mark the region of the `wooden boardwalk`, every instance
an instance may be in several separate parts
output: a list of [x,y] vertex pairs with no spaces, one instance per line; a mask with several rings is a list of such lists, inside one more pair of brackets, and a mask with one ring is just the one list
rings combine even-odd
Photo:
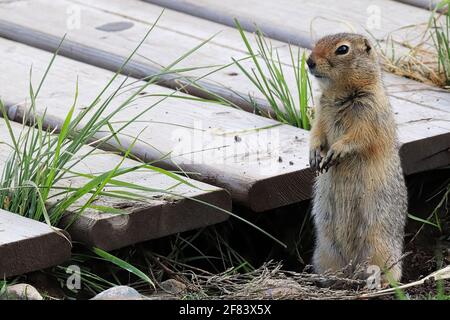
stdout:
[[[72,214],[87,201],[88,196],[78,200],[69,210],[68,214],[61,223],[60,227],[64,228],[73,221],[68,230],[73,240],[81,242],[89,246],[94,246],[106,250],[110,250],[140,242],[225,221],[229,216],[225,213],[196,200],[202,201],[226,210],[231,210],[231,200],[229,195],[225,190],[186,178],[187,182],[196,187],[191,187],[165,175],[151,170],[140,170],[118,177],[117,180],[136,184],[146,188],[154,189],[154,192],[142,191],[136,191],[136,195],[145,196],[145,201],[131,201],[123,199],[100,196],[95,202],[95,206],[122,209],[125,214],[109,213],[101,212],[93,208],[89,208],[75,220]],[[97,150],[86,157],[72,168],[72,172],[79,172],[83,174],[100,174],[113,169],[122,160],[122,156]],[[12,142],[6,126],[2,123],[0,127],[0,172],[2,171],[11,151],[10,146]],[[70,175],[58,183],[58,187],[83,187],[90,179],[79,176]],[[92,147],[84,146],[73,158],[81,157],[92,151]],[[11,122],[14,135],[18,137],[22,129],[22,124]],[[133,160],[126,159],[122,165],[123,169],[140,164]],[[116,186],[106,185],[105,190],[123,190]],[[169,190],[172,194],[168,194],[158,190]],[[61,198],[56,197],[51,201],[56,202]]]
[[[192,177],[224,188],[230,191],[234,200],[249,207],[255,211],[263,211],[307,199],[311,193],[310,183],[313,176],[308,167],[308,132],[288,125],[282,125],[275,121],[246,112],[212,103],[205,103],[171,98],[151,108],[136,121],[129,125],[119,137],[123,146],[129,146],[133,136],[139,135],[139,140],[133,149],[133,153],[147,161],[157,160],[170,153],[170,157],[160,163],[163,167],[195,173]],[[112,76],[112,72],[62,57],[58,57],[40,94],[37,105],[38,110],[43,113],[46,108],[46,123],[53,127],[61,125],[64,116],[72,104],[74,93],[74,85],[78,75],[79,96],[77,113],[92,101]],[[2,95],[9,105],[17,105],[13,110],[26,108],[28,92],[26,79],[31,65],[33,65],[34,82],[37,83],[44,72],[51,58],[49,53],[13,42],[0,39],[0,59],[6,62],[4,73],[0,73],[0,80],[5,85],[1,88]],[[148,96],[142,96],[130,107],[116,115],[111,123],[115,129],[119,127],[127,120],[141,112],[162,98],[150,94],[169,94],[174,91],[163,87],[153,85],[144,90]],[[111,111],[128,97],[121,94],[107,110]],[[19,119],[15,113],[12,109],[10,116]],[[11,75],[15,76],[18,81],[11,81]],[[145,84],[138,81],[135,86]],[[120,78],[118,84],[124,79]]]
[[[36,0],[0,2],[0,58],[2,62],[0,97],[6,104],[11,118],[19,122],[29,106],[28,81],[31,65],[34,85],[40,79],[63,35],[67,33],[58,58],[51,70],[37,102],[38,113],[46,111],[45,124],[53,128],[60,127],[73,101],[76,79],[79,83],[79,98],[76,114],[89,104],[122,64],[146,33],[160,14],[163,6],[168,8],[133,60],[121,71],[132,78],[118,77],[116,86],[123,80],[130,89],[117,97],[107,111],[113,110],[145,82],[136,80],[157,74],[183,54],[217,34],[196,52],[177,64],[178,68],[205,67],[184,73],[214,94],[225,97],[247,111],[254,111],[249,96],[267,108],[262,96],[234,64],[202,78],[207,72],[247,56],[245,47],[234,25],[233,18],[237,17],[246,30],[253,31],[255,23],[271,38],[284,64],[289,85],[295,84],[287,43],[292,43],[307,51],[318,37],[328,33],[353,30],[364,33],[368,30],[380,41],[393,32],[396,40],[417,40],[419,33],[414,31],[398,31],[401,27],[427,22],[430,14],[423,1],[416,0],[330,1],[282,1],[141,0]],[[128,126],[118,137],[121,146],[127,148],[139,134],[132,153],[145,161],[154,161],[170,155],[156,164],[161,167],[188,172],[197,188],[181,185],[171,190],[231,211],[231,200],[258,212],[269,210],[307,199],[311,196],[313,175],[308,166],[308,132],[279,122],[220,104],[189,99],[193,96],[208,97],[205,93],[178,76],[164,74],[157,85],[148,86],[134,103],[112,119],[111,126],[116,129],[145,110],[141,117]],[[125,208],[128,214],[122,215],[100,213],[90,209],[69,228],[71,237],[86,244],[110,250],[135,243],[224,221],[227,215],[193,200],[155,192],[147,203],[125,203],[107,198],[97,200],[102,204]],[[398,126],[403,169],[407,174],[450,165],[450,94],[443,90],[385,73],[384,78]],[[29,254],[14,237],[18,232],[2,234],[0,230],[0,274],[13,275],[56,264],[68,258],[67,243],[47,259],[24,263],[27,267],[14,265],[11,256],[26,262]],[[44,225],[0,211],[0,226],[10,215],[15,217],[9,223],[16,226],[31,224],[33,230],[44,230],[26,236],[21,242],[32,241],[41,251],[62,241],[58,234]],[[117,155],[103,150],[78,169],[83,172],[96,172],[111,169],[121,158]],[[151,188],[164,189],[173,185],[174,181],[158,173],[138,172],[124,178]],[[187,94],[177,93],[178,98],[163,98],[183,86]],[[0,170],[9,152],[1,146]],[[0,125],[0,139],[7,139],[6,127]],[[6,251],[8,243],[15,243],[17,249]],[[78,185],[84,184],[84,179],[75,179],[71,184]],[[246,33],[252,45],[256,46],[252,34]],[[110,145],[117,148],[117,140],[110,140]],[[95,138],[102,138],[107,134],[101,131]],[[136,165],[135,161],[127,160],[125,165]],[[251,61],[241,62],[251,69]],[[319,91],[313,79],[314,92]]]
[[[148,21],[154,21],[161,12],[162,8],[137,0],[128,0],[126,7],[121,0],[77,1],[62,0],[57,2],[46,0],[38,0],[31,2],[8,3],[0,5],[1,20],[0,25],[0,35],[51,51],[55,50],[63,34],[67,32],[67,42],[61,53],[66,56],[112,70],[117,70],[151,25]],[[450,96],[447,92],[408,79],[386,74],[385,81],[396,116],[402,150],[404,171],[409,174],[442,166],[449,162],[449,137]],[[184,67],[207,65],[221,65],[229,63],[232,57],[240,58],[245,56],[243,43],[235,29],[167,9],[160,23],[141,48],[140,53],[125,72],[139,78],[154,74],[159,68],[151,60],[167,65],[182,54],[208,38],[212,33],[222,31],[212,40],[179,66]],[[292,166],[281,165],[282,172],[270,180],[266,179],[266,185],[273,185],[272,189],[255,185],[262,177],[251,179],[249,172],[254,168],[254,164],[236,174],[204,174],[205,164],[187,170],[201,173],[206,182],[215,183],[231,191],[234,199],[258,212],[310,197],[312,175],[307,173],[306,145],[297,145],[295,155],[279,156],[293,162]],[[208,77],[207,86],[218,94],[229,97],[230,93],[224,94],[224,88],[230,88],[229,92],[241,92],[237,95],[246,97],[249,92],[254,93],[254,88],[237,67],[233,66]],[[67,29],[66,9],[75,3],[83,13],[82,29]],[[429,14],[424,10],[407,6],[413,13],[408,19],[414,20],[423,19]],[[301,137],[301,141],[306,142],[308,133],[301,130],[286,129],[289,133],[285,137],[294,136]],[[281,43],[273,42],[279,48],[282,58],[288,61],[288,48]],[[234,118],[224,114],[219,121],[220,126],[234,122]],[[113,31],[103,31],[118,22],[129,27]],[[190,77],[198,77],[206,72],[189,72]],[[236,183],[227,181],[229,177],[245,179]],[[379,1],[396,6],[406,6],[390,1]],[[388,23],[391,28],[399,28],[398,23]],[[305,24],[299,24],[296,29],[306,29]],[[224,4],[215,3],[218,11]],[[274,203],[261,203],[260,198]],[[247,180],[251,186],[241,187]],[[294,84],[293,74],[288,82]],[[274,197],[273,190],[281,190]],[[153,154],[144,148],[144,154]],[[351,18],[357,19],[358,15],[354,13]],[[272,24],[270,20],[258,21]],[[264,197],[260,192],[267,190]],[[219,82],[224,87],[216,87]],[[27,22],[33,19],[32,26]],[[233,100],[239,103],[239,97]],[[286,179],[281,178],[287,172]],[[238,161],[237,166],[243,167]]]

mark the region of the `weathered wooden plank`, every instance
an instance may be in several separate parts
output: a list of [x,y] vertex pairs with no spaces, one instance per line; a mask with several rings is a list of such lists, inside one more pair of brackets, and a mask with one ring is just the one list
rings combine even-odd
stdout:
[[[206,0],[143,0],[151,3],[230,26],[234,26],[234,18],[238,19],[246,30],[254,31],[256,25],[271,38],[305,47],[311,47],[314,40],[326,34],[340,32],[350,32],[354,31],[364,33],[369,30],[372,35],[381,40],[394,31],[406,26],[426,23],[429,18],[429,12],[398,2],[386,0],[375,0],[369,1],[347,0],[336,1],[332,0],[317,1],[311,0],[299,0],[295,1],[287,0],[272,1],[268,0],[249,0],[245,1],[233,0],[222,1]],[[409,30],[408,34],[402,32],[394,34],[395,40],[404,40],[413,38],[420,35],[414,30]]]
[[[145,160],[157,160],[166,155],[171,155],[159,164],[176,170],[180,167],[186,171],[194,173],[191,177],[223,187],[231,192],[233,199],[257,211],[262,211],[307,199],[310,195],[312,174],[308,167],[308,132],[288,125],[282,125],[275,121],[233,108],[215,104],[172,98],[163,101],[148,110],[136,121],[129,125],[120,137],[123,146],[129,146],[133,136],[140,136],[133,149],[133,153]],[[49,74],[37,100],[37,110],[43,112],[47,107],[46,122],[51,126],[59,126],[72,103],[75,83],[78,75],[79,98],[75,113],[80,112],[85,106],[89,105],[112,76],[111,72],[62,57],[58,57]],[[51,57],[49,53],[14,42],[0,39],[0,58],[4,63],[4,68],[0,76],[0,80],[3,84],[0,88],[0,96],[7,100],[10,117],[18,119],[27,105],[29,67],[33,65],[33,83],[37,83],[44,72]],[[174,93],[169,89],[151,84],[145,91],[132,105],[118,113],[111,121],[112,126],[116,129],[149,106],[160,100],[162,95]],[[117,96],[106,112],[110,112],[128,97],[133,90]],[[144,82],[136,82],[134,87],[144,84]],[[118,83],[125,79],[119,76]],[[127,84],[136,80],[129,79]],[[105,96],[112,92],[112,87]]]
[[71,254],[71,249],[70,236],[63,234],[61,230],[57,231],[46,224],[11,213],[0,209],[0,277],[3,278],[13,276],[54,266],[64,262],[70,258]]
[[[77,208],[85,204],[89,196],[82,198],[71,207],[68,214],[62,221],[60,227],[65,228],[70,224],[67,229],[73,240],[77,241],[106,250],[112,250],[136,243],[218,223],[226,220],[229,215],[212,207],[194,200],[202,201],[226,210],[231,210],[231,198],[225,190],[186,178],[194,187],[184,184],[178,184],[177,180],[151,170],[144,169],[126,174],[116,179],[156,190],[169,190],[174,194],[168,194],[161,191],[150,192],[146,191],[132,191],[146,197],[145,201],[135,201],[101,196],[95,201],[94,205],[123,209],[127,214],[105,213],[89,208],[75,220],[73,215]],[[122,156],[98,150],[84,157],[83,161],[73,166],[72,171],[87,174],[99,174],[113,169],[122,161]],[[3,118],[0,119],[0,171],[2,171],[11,152],[12,141]],[[70,175],[56,185],[62,187],[70,186],[75,188],[84,186],[89,179],[79,176]],[[81,157],[92,151],[92,147],[84,146],[73,158]],[[11,122],[14,135],[18,137],[22,129],[22,124]],[[133,160],[125,159],[122,168],[132,167],[140,164]],[[131,190],[107,185],[104,190]],[[52,198],[52,202],[58,201],[60,197]]]

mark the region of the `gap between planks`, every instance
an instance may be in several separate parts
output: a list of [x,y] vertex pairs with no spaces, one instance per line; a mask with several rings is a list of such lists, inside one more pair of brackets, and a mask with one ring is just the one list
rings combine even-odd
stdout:
[[266,0],[248,0],[244,1],[234,0],[221,1],[209,0],[142,0],[144,1],[204,19],[223,24],[235,28],[234,18],[239,20],[244,29],[254,32],[258,26],[268,37],[301,46],[311,48],[314,41],[323,36],[330,33],[347,32],[367,33],[367,29],[377,40],[383,40],[389,35],[393,36],[396,41],[412,40],[421,35],[415,30],[409,29],[405,31],[400,28],[421,23],[427,23],[429,18],[429,12],[397,2],[388,0],[373,0],[369,1],[351,0],[324,0],[320,1],[308,0],[280,0],[276,1]]
[[[225,190],[186,178],[187,182],[194,186],[181,184],[176,180],[163,174],[146,169],[142,169],[118,177],[115,179],[149,188],[153,188],[157,191],[133,191],[138,195],[146,197],[144,201],[132,201],[124,199],[101,196],[94,202],[95,206],[118,208],[124,210],[125,214],[109,213],[101,212],[93,208],[87,208],[82,215],[78,216],[70,226],[77,208],[82,207],[91,195],[85,195],[70,207],[66,216],[61,220],[60,227],[66,228],[73,240],[78,241],[88,246],[92,246],[107,250],[117,249],[128,245],[222,222],[228,218],[228,214],[194,200],[204,201],[225,210],[231,210],[231,200],[229,195]],[[86,174],[99,174],[114,169],[123,158],[118,155],[99,150],[95,150],[70,170]],[[3,171],[11,151],[12,140],[4,119],[0,118],[0,171]],[[90,179],[74,175],[69,175],[57,183],[57,187],[83,187]],[[79,152],[74,155],[74,159],[90,153],[93,148],[88,146],[83,146]],[[22,124],[11,122],[14,135],[18,137],[23,128]],[[136,166],[140,163],[126,158],[121,167],[126,168]],[[53,204],[66,195],[62,195],[51,199],[49,205]],[[111,185],[106,185],[104,190],[113,190],[118,188]],[[168,194],[158,190],[169,190],[174,194]]]
[[436,5],[442,1],[443,0],[395,0],[399,2],[400,2],[413,6],[429,10],[433,10],[436,6]]

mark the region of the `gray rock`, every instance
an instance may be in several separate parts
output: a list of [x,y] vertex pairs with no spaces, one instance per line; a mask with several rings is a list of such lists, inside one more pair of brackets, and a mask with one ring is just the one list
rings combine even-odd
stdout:
[[98,294],[90,300],[146,300],[147,298],[139,293],[139,292],[132,288],[127,286],[117,286],[106,290]]
[[174,279],[169,279],[167,280],[162,282],[160,285],[162,289],[163,290],[167,293],[174,294],[172,295],[177,295],[183,293],[186,289],[186,285]]
[[22,283],[18,284],[12,285],[11,286],[7,286],[6,291],[3,295],[0,296],[0,299],[5,300],[43,300],[43,298],[36,288],[28,284]]

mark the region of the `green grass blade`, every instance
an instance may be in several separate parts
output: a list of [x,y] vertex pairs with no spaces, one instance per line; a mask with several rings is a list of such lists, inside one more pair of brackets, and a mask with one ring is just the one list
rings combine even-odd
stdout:
[[144,273],[140,270],[129,263],[103,250],[99,248],[93,247],[91,250],[100,257],[105,260],[131,273],[138,277],[147,283],[155,289],[156,289],[154,282]]

